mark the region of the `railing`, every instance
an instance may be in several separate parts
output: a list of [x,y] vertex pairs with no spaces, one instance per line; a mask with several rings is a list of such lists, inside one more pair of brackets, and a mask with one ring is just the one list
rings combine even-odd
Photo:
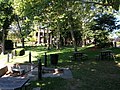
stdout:
[[[17,58],[17,56],[16,56],[12,53],[7,53],[7,60],[6,58],[7,61],[5,62],[11,62],[9,61]],[[34,55],[33,57],[30,51],[29,54],[22,56],[20,57],[24,58],[27,57],[25,58],[29,58],[27,59],[30,64],[32,62],[32,58],[36,57]]]
[[[32,56],[31,52],[29,52],[29,54],[21,57],[28,57],[28,61],[30,64],[31,69],[26,72],[27,73],[28,73],[33,70],[37,67],[38,67],[38,80],[41,80],[42,78],[42,66],[41,59],[37,59],[38,63],[34,66],[32,61],[32,57],[34,57],[36,56]],[[7,62],[10,62],[10,59],[13,59],[17,57],[18,56],[15,56],[11,53],[12,54],[8,53],[7,56]],[[47,66],[47,56],[45,52],[44,59],[44,66]]]

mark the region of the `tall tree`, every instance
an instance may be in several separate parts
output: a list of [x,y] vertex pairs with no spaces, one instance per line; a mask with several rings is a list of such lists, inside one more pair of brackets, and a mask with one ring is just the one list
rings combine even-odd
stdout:
[[90,32],[88,26],[90,24],[91,20],[94,15],[95,14],[91,12],[93,11],[94,12],[96,11],[91,8],[95,5],[106,5],[108,2],[108,0],[105,0],[105,2],[101,2],[104,0],[99,1],[97,0],[88,1],[90,0],[82,1],[75,0],[73,1],[63,0],[57,1],[59,0],[33,0],[14,0],[16,13],[20,16],[23,17],[23,16],[28,18],[33,21],[36,16],[39,18],[39,22],[38,25],[40,25],[40,23],[45,24],[50,24],[46,27],[56,31],[58,35],[55,35],[58,36],[59,36],[58,38],[57,41],[59,46],[60,35],[59,37],[60,34],[64,35],[63,32],[65,33],[66,32],[70,30],[73,43],[74,48],[75,52],[77,50],[76,47],[77,46],[76,43],[77,43],[76,40],[78,38],[74,33],[75,31],[79,31],[79,35],[81,39],[84,38],[83,41],[89,36],[86,32]]
[[1,1],[0,2],[0,12],[1,10],[0,15],[0,28],[2,28],[2,34],[3,32],[2,37],[2,53],[5,54],[5,41],[7,34],[7,30],[9,27],[9,26],[12,22],[14,17],[13,10],[11,3],[11,1],[9,0],[3,0]]
[[115,21],[116,23],[116,19],[113,15],[109,14],[111,15],[107,14],[100,14],[96,16],[94,20],[95,22],[95,24],[91,26],[91,28],[94,32],[94,36],[95,44],[98,45],[102,45],[109,42],[108,39],[109,41],[108,36],[109,36],[109,32],[112,32],[115,28],[116,30],[116,25]]
[[31,17],[30,12],[29,15],[27,15],[25,14],[29,12],[27,12],[29,10],[31,12],[33,11],[28,9],[30,8],[26,6],[28,5],[29,7],[29,1],[23,0],[14,0],[13,2],[14,12],[16,16],[15,20],[16,20],[19,31],[19,38],[20,38],[22,43],[22,47],[24,47],[24,40],[29,34],[32,30],[31,27],[31,23],[33,21],[28,18],[30,15]]
[[85,3],[91,3],[104,6],[107,7],[113,6],[111,7],[114,8],[117,12],[119,10],[120,0],[81,0]]

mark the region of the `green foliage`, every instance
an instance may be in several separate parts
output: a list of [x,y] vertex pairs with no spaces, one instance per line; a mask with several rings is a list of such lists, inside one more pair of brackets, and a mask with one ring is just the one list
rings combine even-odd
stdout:
[[[94,2],[90,3],[83,3],[83,1],[77,0],[72,1],[58,0],[14,0],[13,2],[14,10],[15,14],[20,18],[20,22],[22,22],[21,27],[21,32],[22,37],[26,38],[26,37],[30,32],[30,26],[31,24],[25,19],[27,19],[35,24],[35,26],[40,26],[40,28],[47,28],[54,31],[54,37],[55,35],[57,36],[61,34],[61,35],[64,39],[67,36],[73,36],[67,34],[71,31],[76,31],[79,33],[73,37],[77,38],[79,37],[78,41],[80,38],[85,39],[93,37],[92,31],[90,29],[89,31],[89,26],[94,15],[97,11],[93,10],[92,9],[93,3],[96,2],[101,4],[110,4],[114,2],[111,0],[91,0],[94,1]],[[99,10],[102,11],[102,10],[103,9]],[[86,0],[89,1],[90,1],[90,0]],[[116,0],[114,1],[117,2]],[[117,7],[119,6],[114,6]],[[94,8],[96,8],[95,6]],[[43,27],[44,26],[46,27]]]
[[25,49],[23,48],[17,48],[19,49],[15,49],[11,52],[14,53],[15,56],[23,56],[25,53]]
[[115,33],[119,38],[120,36],[120,31],[118,31],[116,32]]
[[[0,2],[0,30],[2,28],[5,32],[5,39],[7,37],[8,31],[7,29],[9,29],[9,26],[12,22],[14,18],[13,9],[11,3],[11,1],[9,0],[3,0],[1,1]],[[1,35],[0,40],[2,40],[2,32],[0,35],[0,37]]]
[[102,0],[104,4],[107,3],[112,6],[115,10],[119,11],[120,0]]
[[82,1],[86,3],[91,3],[104,6],[107,7],[108,6],[112,6],[112,7],[114,10],[119,11],[120,1],[120,0],[89,0],[85,1]]
[[7,2],[4,1],[0,2],[0,12],[1,10],[0,15],[0,27],[3,27],[3,29],[8,29],[9,26],[13,20],[14,16],[13,18],[13,9],[10,2]]
[[96,45],[100,44],[101,45],[105,43],[108,43],[109,42],[108,35],[109,37],[109,32],[112,32],[115,28],[116,30],[115,20],[116,22],[116,20],[113,15],[109,14],[111,15],[105,14],[102,15],[100,14],[96,16],[94,20],[95,23],[91,26],[92,31],[93,29],[95,42]]
[[0,42],[2,42],[2,31],[0,31]]
[[99,14],[95,17],[94,21],[97,23],[94,25],[95,26],[91,28],[94,30],[101,30],[104,31],[102,30],[110,31],[114,31],[112,30],[116,29],[116,23],[115,25],[116,19],[112,14]]

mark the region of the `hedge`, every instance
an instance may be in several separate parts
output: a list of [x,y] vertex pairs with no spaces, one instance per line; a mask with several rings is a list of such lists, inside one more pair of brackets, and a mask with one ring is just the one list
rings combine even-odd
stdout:
[[11,52],[16,56],[21,56],[25,54],[25,49],[23,48],[18,48],[16,49],[15,49]]

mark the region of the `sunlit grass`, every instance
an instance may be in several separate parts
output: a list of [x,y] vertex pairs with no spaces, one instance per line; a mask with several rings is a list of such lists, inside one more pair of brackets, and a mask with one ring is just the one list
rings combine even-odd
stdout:
[[6,55],[0,55],[0,60],[2,60],[6,58],[8,56]]
[[[25,55],[21,56],[13,56],[13,59],[10,59],[10,63],[11,62],[17,63],[15,62],[20,63],[29,62],[29,54],[30,52],[29,51],[25,51]],[[36,56],[39,54],[36,52],[31,52],[31,59],[32,61],[36,61]]]

